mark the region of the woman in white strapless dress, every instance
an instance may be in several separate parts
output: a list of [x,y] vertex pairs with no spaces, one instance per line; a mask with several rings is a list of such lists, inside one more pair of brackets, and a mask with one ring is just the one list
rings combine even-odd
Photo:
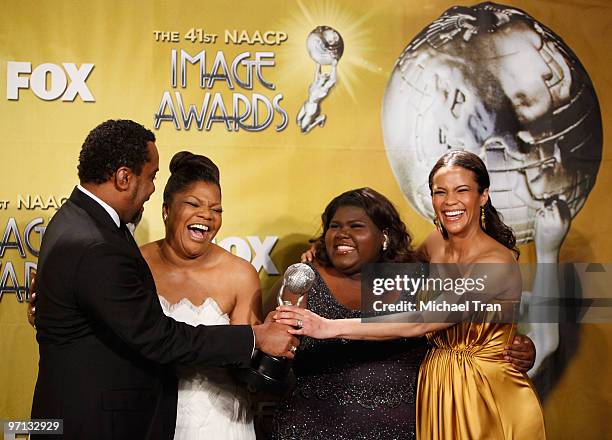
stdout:
[[[227,369],[219,368],[202,370],[182,368],[177,371],[179,378],[176,426],[174,440],[216,439],[234,439],[238,440],[255,438],[252,417],[244,389],[233,380]],[[165,314],[177,320],[194,326],[202,324],[209,325],[230,325],[230,317],[221,310],[215,300],[210,297],[199,306],[195,306],[186,298],[174,304],[170,304],[165,298],[159,297]]]
[[[258,274],[250,263],[228,252],[211,242],[221,225],[221,194],[218,168],[206,157],[185,152],[175,154],[170,164],[171,175],[164,191],[163,217],[166,227],[166,235],[164,239],[144,245],[141,250],[153,274],[164,312],[176,320],[195,325],[253,324],[259,322],[261,314],[261,294]],[[253,420],[245,390],[234,381],[226,369],[192,369],[178,368],[179,384],[175,440],[255,440]]]

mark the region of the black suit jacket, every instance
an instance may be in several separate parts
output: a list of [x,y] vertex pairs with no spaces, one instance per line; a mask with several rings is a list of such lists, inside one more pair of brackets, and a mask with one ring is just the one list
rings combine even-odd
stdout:
[[109,214],[94,200],[75,188],[69,199],[50,221],[43,238],[38,266],[36,327],[40,356],[39,369],[32,409],[32,418],[59,418],[64,420],[64,439],[169,439],[173,437],[176,415],[177,381],[173,373],[173,365],[214,366],[248,365],[253,347],[253,334],[250,326],[190,326],[166,317],[161,309],[152,275],[135,242],[116,226]]

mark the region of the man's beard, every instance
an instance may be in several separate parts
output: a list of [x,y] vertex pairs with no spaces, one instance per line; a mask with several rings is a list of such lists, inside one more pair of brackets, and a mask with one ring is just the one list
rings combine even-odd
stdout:
[[142,218],[144,211],[144,207],[143,207],[135,214],[129,222],[130,223],[134,225],[135,228],[138,225]]

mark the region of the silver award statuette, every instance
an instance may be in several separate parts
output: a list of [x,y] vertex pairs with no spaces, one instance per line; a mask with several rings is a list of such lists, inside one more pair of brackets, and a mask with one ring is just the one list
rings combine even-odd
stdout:
[[[290,359],[282,357],[274,357],[257,350],[252,360],[249,368],[239,370],[238,378],[247,385],[247,389],[252,392],[265,391],[281,394],[286,391],[288,384],[288,375],[291,365]],[[292,264],[285,272],[282,284],[277,297],[278,305],[294,305],[299,306],[315,281],[315,273],[311,267],[302,263]],[[295,298],[294,302],[287,298]]]
[[[315,279],[315,274],[311,267],[303,263],[297,263],[288,267],[284,275],[282,284],[277,297],[278,306],[287,305],[293,305],[300,306],[305,294],[310,290]],[[292,294],[297,297],[294,305],[290,299],[286,299],[285,288]]]
[[[328,26],[318,26],[308,35],[306,43],[307,49],[310,56],[316,63],[315,76],[308,90],[308,97],[300,109],[297,118],[297,123],[302,133],[307,133],[318,125],[323,128],[327,116],[321,113],[320,104],[323,99],[328,95],[337,82],[337,64],[341,57],[344,51],[344,43],[342,38],[338,31]],[[323,65],[331,65],[331,71],[325,74],[322,70]]]

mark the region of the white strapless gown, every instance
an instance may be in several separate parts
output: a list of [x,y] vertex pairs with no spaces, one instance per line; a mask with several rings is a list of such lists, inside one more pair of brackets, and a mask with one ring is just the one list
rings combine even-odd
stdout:
[[[227,370],[219,368],[201,369],[191,369],[183,368],[176,371],[179,377],[177,413],[175,440],[255,440],[255,434],[251,412],[244,391],[232,379]],[[174,319],[194,326],[202,324],[207,325],[230,325],[230,320],[227,314],[222,311],[214,299],[208,298],[201,306],[196,306],[185,298],[172,306],[161,296],[160,303],[165,314]]]

